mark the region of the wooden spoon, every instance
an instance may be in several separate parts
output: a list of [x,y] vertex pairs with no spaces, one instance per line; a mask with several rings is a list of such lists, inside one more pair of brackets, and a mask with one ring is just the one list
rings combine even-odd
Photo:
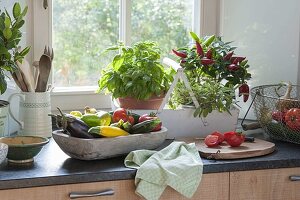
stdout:
[[43,54],[40,59],[39,64],[39,74],[37,84],[35,91],[36,92],[45,92],[47,89],[47,85],[51,69],[51,58],[47,55]]

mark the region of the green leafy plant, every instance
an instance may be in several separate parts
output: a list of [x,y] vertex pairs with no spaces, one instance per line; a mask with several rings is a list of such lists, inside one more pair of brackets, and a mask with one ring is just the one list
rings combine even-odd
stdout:
[[0,93],[2,94],[6,91],[7,87],[7,83],[5,79],[6,76],[5,71],[11,72],[11,73],[17,70],[16,62],[18,61],[21,62],[25,56],[30,50],[30,47],[27,47],[20,51],[18,45],[22,37],[22,33],[19,29],[25,24],[24,18],[27,12],[28,7],[26,6],[23,11],[19,3],[15,3],[13,7],[13,17],[10,16],[6,9],[3,11],[0,10]]
[[[200,105],[195,111],[194,116],[205,117],[214,110],[218,110],[220,112],[227,111],[229,114],[232,104],[236,102],[235,91],[238,87],[239,92],[239,96],[243,95],[244,101],[247,101],[249,94],[249,87],[246,82],[251,78],[251,74],[248,71],[249,66],[245,56],[243,57],[234,55],[234,51],[236,48],[230,46],[230,42],[222,42],[221,37],[217,37],[213,35],[200,38],[194,33],[192,31],[190,34],[195,43],[190,46],[186,46],[173,51],[174,54],[179,57],[179,61],[185,72],[191,85],[193,91]],[[173,108],[177,107],[179,105],[191,105],[193,104],[187,90],[182,82],[179,82],[176,87],[172,96],[168,104]]]
[[116,46],[110,47],[105,51],[117,51],[118,53],[114,56],[113,60],[102,72],[102,76],[98,82],[99,86],[98,92],[105,90],[111,93],[114,98],[125,97],[130,97],[142,100],[149,99],[153,95],[159,96],[167,92],[173,79],[174,70],[170,68],[165,68],[160,63],[160,50],[155,42],[149,41],[135,43],[132,47],[128,46],[124,46],[124,44],[120,43]]

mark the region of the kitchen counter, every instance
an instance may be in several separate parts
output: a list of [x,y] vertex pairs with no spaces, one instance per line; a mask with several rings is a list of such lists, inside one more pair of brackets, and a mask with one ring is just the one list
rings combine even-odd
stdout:
[[[125,156],[110,159],[94,161],[84,161],[73,159],[62,152],[53,139],[51,139],[49,145],[48,143],[36,158],[35,156],[35,162],[30,165],[13,165],[5,162],[0,165],[0,189],[7,189],[33,187],[66,184],[92,182],[116,180],[134,179],[136,171],[137,170],[126,168],[123,163]],[[221,160],[217,161],[213,160],[202,159],[204,164],[204,169],[203,173],[208,173],[229,172],[262,169],[290,168],[295,167],[300,167],[300,145],[277,141],[273,141],[276,145],[276,150],[272,154],[260,157],[234,160]],[[167,145],[173,140],[167,140],[163,146]]]

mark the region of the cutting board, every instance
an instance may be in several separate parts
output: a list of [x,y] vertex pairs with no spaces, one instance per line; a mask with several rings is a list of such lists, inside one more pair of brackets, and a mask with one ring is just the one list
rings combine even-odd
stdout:
[[255,142],[245,142],[240,145],[242,146],[236,147],[231,147],[225,142],[224,142],[220,145],[216,147],[210,148],[206,146],[203,139],[187,138],[180,138],[179,141],[183,141],[187,143],[195,143],[197,148],[200,153],[201,157],[211,159],[234,159],[245,158],[261,156],[266,155],[272,153],[275,149],[275,145],[274,143],[259,139],[255,138]]

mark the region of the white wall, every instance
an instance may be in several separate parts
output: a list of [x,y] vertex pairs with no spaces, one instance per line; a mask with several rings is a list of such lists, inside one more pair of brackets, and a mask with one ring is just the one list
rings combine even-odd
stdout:
[[[233,44],[238,47],[238,53],[248,58],[250,66],[250,71],[253,77],[249,82],[251,87],[261,85],[279,83],[282,81],[290,81],[294,84],[299,84],[299,67],[300,21],[300,0],[290,0],[286,1],[278,0],[266,0],[262,1],[258,0],[222,0],[221,30],[221,34],[226,41],[235,41]],[[245,108],[249,106],[250,101],[240,114],[244,115]],[[250,118],[255,118],[252,113]]]

